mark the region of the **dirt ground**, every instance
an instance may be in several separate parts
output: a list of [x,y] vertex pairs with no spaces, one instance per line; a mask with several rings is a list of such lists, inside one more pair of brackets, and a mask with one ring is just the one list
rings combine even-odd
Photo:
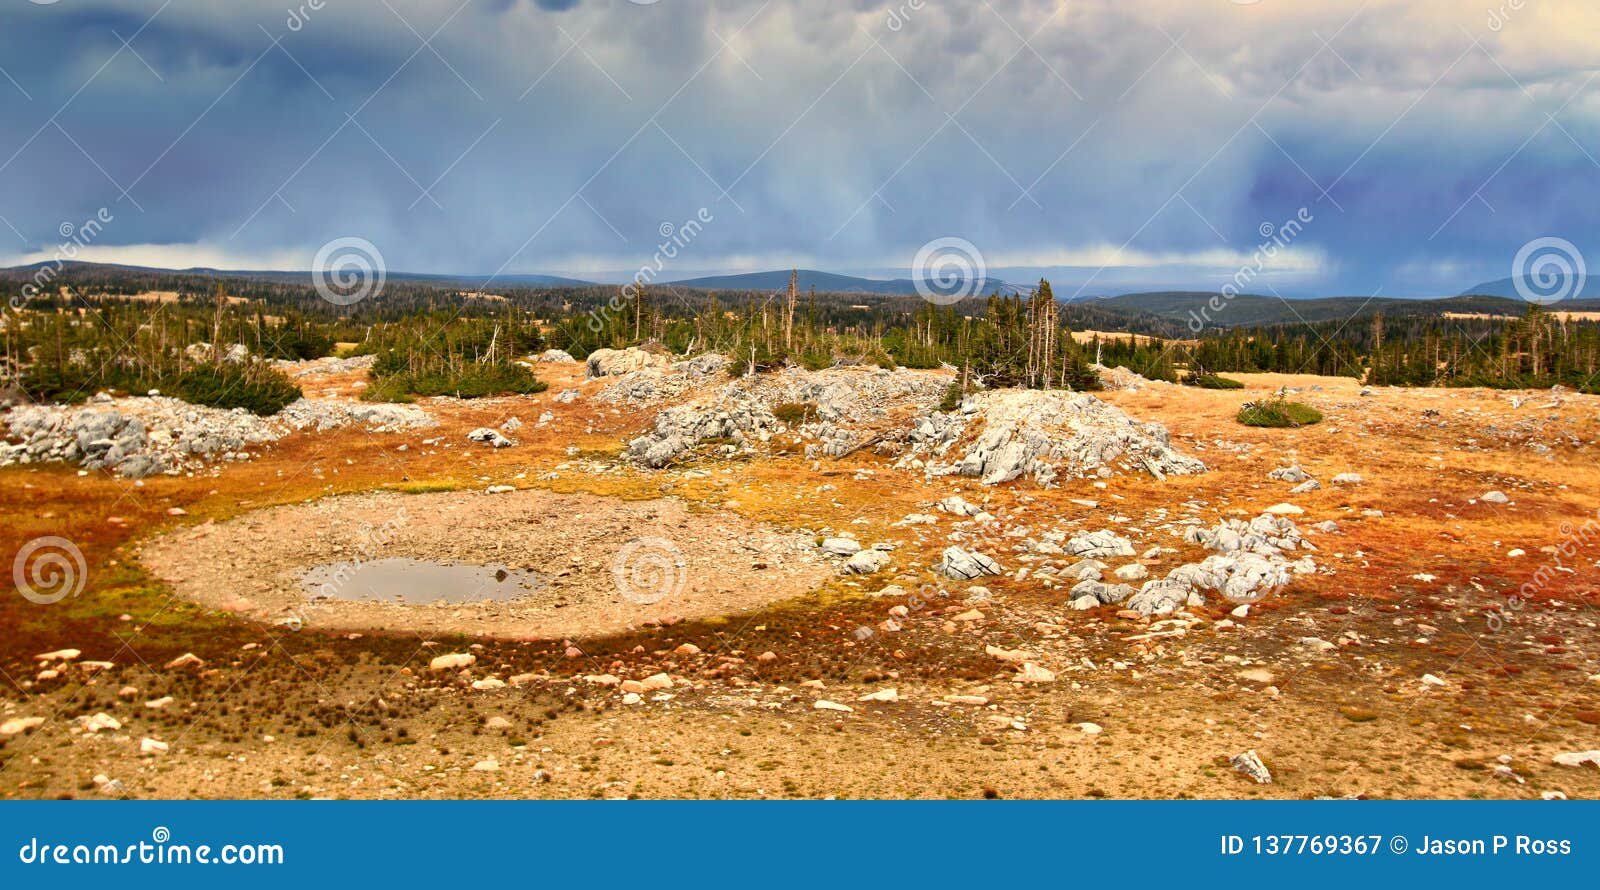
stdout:
[[[391,435],[349,430],[298,434],[214,476],[129,481],[57,466],[0,470],[0,549],[11,555],[37,536],[61,535],[83,550],[89,569],[82,592],[50,605],[0,595],[0,725],[43,721],[0,738],[0,795],[11,797],[1481,797],[1600,796],[1600,768],[1556,764],[1555,755],[1600,749],[1600,519],[1600,398],[1568,394],[1382,389],[1364,397],[1351,379],[1247,374],[1244,393],[1157,386],[1102,395],[1134,416],[1166,423],[1178,449],[1207,461],[1211,472],[1163,481],[1131,477],[983,488],[972,480],[927,480],[869,452],[813,464],[794,455],[639,472],[616,458],[622,443],[649,423],[651,411],[596,402],[579,366],[541,366],[551,390],[533,397],[423,403],[441,427]],[[561,564],[559,534],[580,535],[567,496],[605,503],[609,547],[648,533],[719,565],[696,606],[664,600],[591,626],[478,613],[405,626],[337,610],[283,625],[288,566],[347,553],[395,501],[416,521],[404,544],[497,561],[522,508],[551,525],[515,554],[519,564]],[[965,526],[895,524],[953,492],[1030,526],[1151,528],[1164,517],[1247,518],[1289,500],[1302,528],[1331,518],[1340,530],[1313,536],[1320,570],[1238,616],[1222,601],[1167,619],[1133,619],[1111,607],[1078,613],[1035,576],[986,579],[987,596],[947,581],[946,597],[921,595],[939,553]],[[781,542],[844,532],[893,547],[889,570],[864,578],[751,556],[714,560],[748,529]],[[1232,420],[1241,402],[1289,386],[1327,419],[1290,431],[1245,428]],[[517,447],[496,450],[466,442],[466,431],[514,416],[526,421]],[[564,589],[570,603],[606,599],[607,550]],[[1325,485],[1298,496],[1266,473],[1296,461]],[[1033,683],[985,647],[1026,653],[1055,678]],[[1259,785],[1229,766],[1246,749],[1259,754],[1275,781]],[[307,394],[353,393],[350,377],[305,380]],[[430,669],[446,653],[474,656],[465,668]],[[571,405],[552,401],[567,386],[586,395]],[[1327,484],[1345,471],[1363,475],[1359,486]],[[680,519],[714,516],[714,533]]]
[[[811,538],[745,520],[733,512],[702,509],[694,512],[681,500],[661,498],[638,501],[527,489],[513,492],[374,493],[339,496],[255,511],[232,520],[189,527],[162,536],[138,552],[140,560],[180,596],[212,608],[308,630],[365,630],[453,635],[476,634],[535,639],[596,636],[629,631],[647,623],[727,615],[806,593],[832,573]],[[321,566],[358,566],[396,557],[429,562],[503,566],[533,573],[538,588],[507,602],[442,603],[435,605],[348,601],[348,572],[328,577],[326,595],[307,603],[306,569]]]

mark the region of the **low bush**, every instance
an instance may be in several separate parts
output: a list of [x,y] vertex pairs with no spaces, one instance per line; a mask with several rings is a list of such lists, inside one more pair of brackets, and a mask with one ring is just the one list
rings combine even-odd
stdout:
[[1319,422],[1324,418],[1320,411],[1303,404],[1289,401],[1281,396],[1263,402],[1247,403],[1240,410],[1236,418],[1239,423],[1254,427],[1272,427],[1276,428],[1305,426]]
[[963,388],[959,382],[952,382],[947,388],[937,408],[938,411],[948,413],[958,410],[963,400],[965,393]]
[[790,427],[813,421],[817,418],[817,406],[813,403],[782,403],[773,408],[773,414],[776,419]]
[[1205,389],[1224,390],[1244,389],[1244,384],[1239,381],[1208,373],[1192,374],[1183,379],[1185,384]]
[[250,362],[195,366],[179,375],[173,386],[173,394],[190,403],[225,409],[243,408],[255,414],[264,416],[273,414],[301,397],[301,390],[282,372],[265,363]]
[[379,373],[380,368],[395,368],[395,362],[385,362],[381,359],[374,365],[371,383],[362,397],[365,401],[408,402],[419,396],[450,396],[466,399],[509,394],[532,394],[548,390],[548,384],[538,379],[530,369],[518,364],[500,364],[474,363],[414,372],[397,371],[386,374]]

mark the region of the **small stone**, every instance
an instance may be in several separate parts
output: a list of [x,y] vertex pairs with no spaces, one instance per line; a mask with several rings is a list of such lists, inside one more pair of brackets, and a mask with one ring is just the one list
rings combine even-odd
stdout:
[[1231,758],[1230,762],[1234,769],[1248,776],[1260,784],[1269,784],[1273,781],[1271,774],[1254,750],[1249,750]]
[[192,653],[186,653],[166,663],[165,668],[171,670],[189,668],[198,668],[204,665],[204,661]]
[[140,752],[141,756],[151,756],[167,753],[170,747],[168,743],[151,738],[143,738],[140,743]]
[[122,728],[122,723],[104,712],[99,712],[92,716],[76,717],[76,721],[85,732],[94,733],[104,730],[116,731]]
[[477,660],[476,655],[469,653],[452,653],[434,657],[430,662],[429,669],[435,671],[460,670],[469,667],[475,664]]
[[45,723],[45,718],[39,717],[22,717],[8,720],[0,724],[0,737],[8,737],[24,733],[32,730]]
[[1056,678],[1054,673],[1032,662],[1028,662],[1023,664],[1017,676],[1018,680],[1025,683],[1047,683],[1054,682]]
[[862,550],[851,555],[847,561],[845,567],[848,572],[855,574],[871,574],[879,571],[886,567],[891,560],[885,552],[874,550]]
[[1124,581],[1139,581],[1148,577],[1149,572],[1146,566],[1138,563],[1132,563],[1121,567],[1114,572],[1115,577]]
[[814,709],[844,712],[853,712],[854,709],[849,706],[823,699],[818,699],[813,702]]
[[1552,758],[1553,762],[1559,765],[1577,767],[1587,764],[1600,767],[1600,750],[1592,750],[1588,751],[1563,753],[1556,755]]
[[839,556],[852,556],[862,550],[860,543],[852,539],[838,537],[824,538],[819,547],[826,553]]

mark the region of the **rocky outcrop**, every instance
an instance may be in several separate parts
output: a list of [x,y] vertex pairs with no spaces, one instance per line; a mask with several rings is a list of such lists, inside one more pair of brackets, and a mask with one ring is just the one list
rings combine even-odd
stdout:
[[1247,523],[1232,518],[1212,528],[1192,528],[1183,533],[1183,540],[1218,552],[1199,562],[1179,566],[1162,578],[1149,580],[1127,600],[1126,607],[1147,615],[1168,614],[1190,603],[1203,603],[1206,594],[1216,594],[1234,603],[1252,603],[1280,592],[1289,585],[1294,575],[1313,572],[1316,568],[1308,555],[1292,562],[1286,554],[1316,549],[1304,539],[1293,521],[1286,517],[1264,514]]
[[1205,472],[1205,464],[1172,449],[1167,429],[1158,423],[1138,421],[1094,396],[1082,393],[1006,390],[969,396],[958,412],[933,414],[922,419],[908,436],[911,444],[900,465],[921,461],[929,475],[956,474],[978,478],[989,486],[1027,477],[1047,486],[1063,477],[1111,476],[1117,469],[1149,473],[1158,477]]
[[[947,382],[940,374],[873,369],[833,369],[817,372],[794,369],[741,378],[689,403],[665,409],[656,417],[653,430],[629,443],[628,455],[637,463],[658,468],[671,464],[699,444],[712,439],[729,453],[759,448],[783,431],[805,442],[806,457],[841,457],[869,443],[897,437],[900,432],[896,419],[897,411],[927,411],[937,402]],[[659,393],[664,386],[688,387],[680,382],[694,371],[688,367],[672,375],[642,373],[623,378],[598,397],[611,401],[613,391],[638,385]],[[790,424],[777,420],[772,411],[780,405],[806,405],[806,419]],[[719,356],[702,356],[678,366],[700,365],[708,374],[726,360]]]
[[26,405],[11,409],[4,418],[7,443],[0,443],[0,466],[56,461],[76,463],[90,470],[107,469],[132,479],[160,473],[175,474],[206,460],[217,459],[230,461],[250,459],[250,450],[301,429],[323,430],[355,425],[378,433],[431,426],[437,421],[415,406],[339,402],[300,399],[270,417],[260,417],[241,409],[226,410],[199,406],[162,396],[115,399],[101,393],[84,406]]
[[621,350],[605,349],[594,350],[587,358],[587,377],[592,378],[618,376],[645,371],[667,371],[671,365],[671,357],[660,352],[633,347]]

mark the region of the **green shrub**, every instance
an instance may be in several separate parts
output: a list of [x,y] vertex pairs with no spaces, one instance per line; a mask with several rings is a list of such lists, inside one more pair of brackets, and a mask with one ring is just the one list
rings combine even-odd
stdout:
[[21,387],[31,400],[40,402],[79,403],[101,390],[139,391],[140,378],[133,373],[122,373],[108,366],[94,367],[87,365],[70,363],[60,366],[39,364],[28,368],[21,376]]
[[1295,427],[1314,424],[1322,420],[1323,416],[1319,411],[1301,403],[1287,401],[1282,395],[1263,402],[1248,403],[1242,407],[1235,419],[1242,424],[1255,427]]
[[243,408],[255,414],[264,416],[274,414],[301,396],[301,390],[283,373],[270,365],[252,362],[240,364],[202,365],[194,367],[180,374],[174,385],[174,394],[186,402],[224,409]]
[[[414,372],[378,373],[380,365],[375,363],[370,385],[361,397],[366,401],[407,402],[418,396],[451,396],[464,399],[510,394],[530,394],[546,391],[548,384],[538,379],[531,370],[521,365],[476,363]],[[382,367],[394,367],[392,360]]]
[[817,416],[817,406],[813,403],[782,403],[773,408],[773,414],[776,419],[791,427],[815,420]]
[[964,389],[958,381],[950,384],[947,388],[937,408],[938,411],[949,413],[959,409],[965,394]]
[[1200,388],[1218,390],[1226,390],[1243,389],[1244,385],[1242,382],[1208,373],[1192,374],[1183,379],[1185,384]]
[[820,371],[832,367],[834,360],[834,356],[830,350],[812,350],[798,355],[798,363],[808,371]]

